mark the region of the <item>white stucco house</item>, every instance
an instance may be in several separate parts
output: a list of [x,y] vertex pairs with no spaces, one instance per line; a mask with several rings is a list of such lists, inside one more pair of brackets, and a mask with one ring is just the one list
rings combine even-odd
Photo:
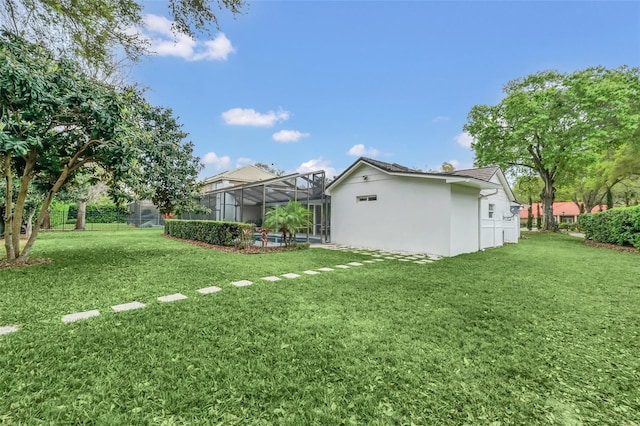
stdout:
[[519,205],[502,171],[497,167],[488,167],[456,171],[447,173],[427,173],[402,166],[362,157],[355,162],[327,186],[326,191],[331,197],[331,243],[360,247],[448,256],[476,251],[518,241],[520,229],[518,209]]

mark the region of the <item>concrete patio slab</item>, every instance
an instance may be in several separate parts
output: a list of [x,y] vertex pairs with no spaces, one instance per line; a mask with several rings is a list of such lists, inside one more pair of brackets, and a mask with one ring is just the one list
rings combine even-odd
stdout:
[[75,321],[87,319],[92,317],[99,316],[100,314],[98,310],[92,310],[88,311],[80,312],[69,314],[68,314],[62,317],[62,320],[64,323],[75,322]]
[[230,283],[233,285],[237,287],[241,287],[248,286],[252,285],[254,283],[252,281],[244,280],[239,280],[241,281],[237,281]]
[[120,312],[132,310],[137,309],[144,308],[146,305],[140,302],[136,301],[132,302],[112,306],[112,310],[115,312]]
[[202,288],[197,290],[197,292],[204,295],[218,292],[222,290],[220,287],[216,286],[212,286],[210,287]]
[[300,277],[300,275],[299,274],[291,273],[285,273],[287,274],[283,274],[282,276],[289,279],[292,279]]
[[282,279],[276,276],[266,276],[268,277],[264,277],[261,279],[267,281],[272,282],[279,281]]
[[164,302],[162,303],[171,302],[187,299],[187,295],[186,297],[185,295],[178,293],[169,295],[163,296],[161,296],[157,298],[159,302]]
[[1,326],[0,329],[0,335],[8,334],[14,332],[18,331],[18,327],[16,326]]

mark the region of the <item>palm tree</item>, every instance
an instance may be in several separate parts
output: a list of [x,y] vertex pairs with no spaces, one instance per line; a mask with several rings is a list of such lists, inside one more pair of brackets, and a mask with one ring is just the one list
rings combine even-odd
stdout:
[[296,232],[305,228],[311,225],[311,211],[297,201],[290,201],[284,206],[277,206],[266,212],[263,226],[282,232],[283,240],[287,246],[294,242]]

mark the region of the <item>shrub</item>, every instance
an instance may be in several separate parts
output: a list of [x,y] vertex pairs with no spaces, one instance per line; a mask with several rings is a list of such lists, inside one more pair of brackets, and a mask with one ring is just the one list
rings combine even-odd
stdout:
[[[86,205],[86,223],[125,223],[129,213],[128,207],[124,206],[118,206],[112,203],[92,203]],[[78,212],[77,204],[70,204],[68,211],[68,219],[77,219],[77,210]]]
[[558,227],[560,230],[573,231],[577,230],[578,226],[578,224],[577,223],[569,222],[563,222],[558,224]]
[[204,242],[210,244],[226,246],[234,246],[236,242],[243,234],[243,230],[248,229],[253,230],[253,225],[237,222],[202,220],[189,220],[167,219],[165,222],[165,234],[179,238]]
[[585,234],[585,238],[595,241],[625,246],[632,246],[640,249],[640,206],[625,208],[617,208],[601,212],[590,214],[584,214],[580,216],[579,223],[581,229]]

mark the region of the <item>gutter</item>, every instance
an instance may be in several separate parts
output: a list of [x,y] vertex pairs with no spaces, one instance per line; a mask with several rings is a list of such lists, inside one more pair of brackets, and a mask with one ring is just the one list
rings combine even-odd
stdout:
[[498,194],[499,190],[500,189],[495,189],[495,192],[487,194],[480,194],[478,197],[478,251],[482,250],[482,244],[481,240],[482,232],[482,223],[481,204],[481,200],[490,196]]

